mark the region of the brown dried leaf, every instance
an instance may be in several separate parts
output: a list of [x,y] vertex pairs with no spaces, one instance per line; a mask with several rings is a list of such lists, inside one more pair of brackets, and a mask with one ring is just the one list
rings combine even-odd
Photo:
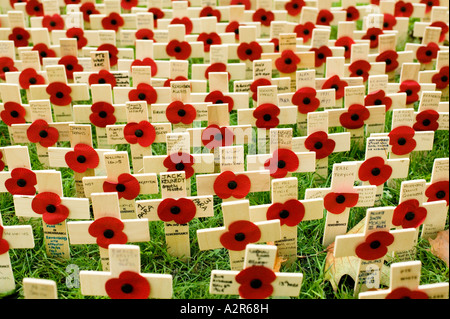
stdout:
[[447,267],[449,266],[449,230],[447,229],[448,230],[438,232],[437,236],[434,240],[430,238],[428,239],[431,245],[430,252],[434,255],[441,259],[446,263]]
[[[282,264],[284,262],[288,260],[279,256],[277,251],[277,254],[274,265],[273,270],[275,272],[279,272]],[[275,245],[275,242],[268,242],[265,244],[271,245]]]

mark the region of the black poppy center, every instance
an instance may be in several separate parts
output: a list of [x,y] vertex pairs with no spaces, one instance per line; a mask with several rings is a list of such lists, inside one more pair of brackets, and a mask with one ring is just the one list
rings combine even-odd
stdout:
[[184,109],[180,109],[180,111],[179,109],[177,113],[178,115],[178,116],[182,117],[186,115],[186,111]]
[[36,12],[39,12],[40,11],[40,7],[38,6],[36,6],[32,9]]
[[296,3],[294,3],[293,6],[294,9],[297,9],[298,8],[298,4]]
[[126,294],[132,293],[133,291],[133,286],[130,284],[123,284],[121,287],[121,291]]
[[397,143],[402,146],[403,145],[407,144],[406,143],[406,139],[402,137],[398,139]]
[[448,77],[444,75],[444,76],[441,77],[441,81],[443,82],[447,82],[448,81]]
[[239,34],[239,30],[237,27],[234,31],[234,32],[237,36]]
[[55,27],[56,26],[56,22],[55,21],[51,21],[50,24],[50,26]]
[[146,40],[149,39],[147,36],[143,36],[142,39]]
[[63,98],[64,96],[64,94],[62,92],[58,92],[54,95],[58,98]]
[[16,37],[17,40],[22,40],[23,38],[24,37],[20,34],[19,33]]
[[10,112],[11,117],[16,118],[20,115],[19,114],[18,112],[14,110],[15,111]]
[[48,136],[48,132],[46,130],[42,130],[39,132],[39,136],[42,138],[46,138]]
[[374,241],[370,243],[370,248],[375,249],[379,248],[381,245],[381,243],[377,240]]
[[176,206],[172,206],[170,209],[171,214],[172,214],[176,215],[180,213],[181,211],[180,207]]
[[412,94],[413,93],[411,89],[408,89],[404,92],[408,95],[406,96],[411,96]]
[[237,184],[236,181],[230,181],[227,185],[229,189],[233,190],[237,188]]
[[308,29],[304,29],[306,30],[303,30],[303,34],[305,35],[309,35],[310,31]]
[[98,81],[99,84],[103,84],[107,82],[106,81],[104,78],[100,78]]
[[262,285],[262,281],[259,279],[253,279],[252,281],[251,279],[250,285],[253,289],[257,289],[261,287]]
[[327,21],[326,17],[321,17],[320,21],[324,23]]
[[236,241],[243,241],[245,238],[245,234],[243,233],[236,233],[234,237]]
[[351,118],[352,121],[358,121],[359,119],[359,115],[357,114],[352,114],[350,118]]
[[370,38],[371,41],[375,41],[377,39],[376,35],[371,35]]
[[303,99],[303,104],[307,104],[306,105],[310,104],[311,101],[310,98],[307,97]]
[[322,53],[319,53],[317,57],[320,59],[322,59],[326,56]]
[[66,64],[66,69],[70,71],[73,70],[74,66],[73,68],[73,65],[69,64],[67,66]]
[[180,46],[176,46],[174,49],[174,50],[176,53],[180,53],[182,50]]
[[116,25],[117,23],[118,22],[114,19],[112,19],[111,22],[112,25]]
[[27,183],[25,179],[18,179],[16,185],[17,183],[17,186],[21,187],[25,187]]
[[91,15],[92,14],[92,10],[87,10],[86,13],[87,15]]
[[288,58],[287,58],[284,60],[285,64],[289,64],[288,65],[292,63],[292,59]]
[[139,93],[138,98],[141,100],[145,100],[146,99],[146,95],[143,93]]
[[392,63],[391,59],[386,59],[385,61],[386,65],[390,65]]
[[214,139],[218,141],[220,141],[224,138],[223,137],[221,133],[218,133],[214,135]]
[[268,20],[267,19],[267,16],[263,15],[262,17],[261,15],[261,20],[264,21]]
[[404,6],[400,8],[401,13],[402,12],[406,12],[407,8],[406,10],[406,6],[405,8]]
[[219,99],[220,100],[216,100],[215,103],[216,104],[223,104],[224,102],[223,101]]
[[345,202],[345,196],[343,195],[338,195],[336,198],[336,202],[339,204],[341,204]]
[[339,88],[340,87],[336,84],[335,84],[330,87],[334,89],[337,91]]
[[144,134],[144,132],[140,129],[136,129],[134,133],[136,137],[142,137]]
[[385,28],[389,27],[389,23],[385,22],[383,24],[384,29]]
[[432,1],[428,1],[430,2],[427,2],[427,6],[432,7],[434,5]]
[[5,68],[4,66],[2,70],[4,71],[2,72],[9,72],[10,71],[9,67],[5,66]]
[[344,46],[345,51],[347,52],[349,49],[349,47],[348,46]]
[[213,40],[210,38],[209,37],[206,41],[206,43],[210,45],[213,44]]
[[285,210],[281,210],[283,211],[280,211],[279,216],[280,218],[284,219],[288,217],[289,215],[289,211]]
[[445,197],[446,195],[445,191],[441,190],[436,193],[436,198],[441,199]]
[[36,78],[33,77],[29,79],[29,83],[32,84],[36,84],[37,81]]
[[430,50],[428,50],[425,52],[426,56],[432,56],[433,52]]
[[360,76],[363,75],[364,71],[360,69],[359,68],[356,72],[356,74]]
[[114,231],[110,229],[106,229],[103,233],[103,236],[108,239],[110,239],[114,237]]
[[317,149],[321,149],[323,147],[323,143],[319,141],[320,142],[316,142],[314,145],[314,148]]
[[271,119],[271,115],[269,114],[265,114],[263,117],[264,121],[270,121]]
[[376,99],[374,102],[375,105],[381,105],[382,104],[382,100],[380,99]]
[[429,126],[431,123],[432,122],[428,119],[426,119],[422,121],[423,126]]
[[56,207],[54,205],[50,204],[46,206],[46,211],[49,213],[54,213],[56,211]]
[[246,55],[251,55],[252,54],[252,50],[250,49],[248,49],[245,51]]
[[45,51],[41,51],[40,54],[40,56],[44,58],[45,57],[47,57],[47,53]]
[[415,213],[413,212],[409,212],[405,214],[405,219],[409,221],[413,220],[415,217]]
[[79,155],[77,158],[77,162],[81,163],[85,163],[86,161],[86,157],[83,155]]
[[373,168],[371,171],[371,174],[374,176],[378,176],[381,172],[381,170],[380,169],[376,167],[377,168]]
[[107,116],[107,112],[103,111],[100,111],[99,113],[99,117],[104,118],[108,117]]
[[126,188],[125,185],[121,184],[117,184],[116,187],[115,186],[117,192],[124,192]]
[[179,171],[184,170],[185,166],[184,164],[180,162],[179,164],[178,162],[175,166],[175,168]]
[[279,160],[277,164],[277,167],[281,169],[285,167],[286,166],[286,162],[283,160]]
[[352,18],[352,13],[348,12],[347,11],[346,17],[350,19]]

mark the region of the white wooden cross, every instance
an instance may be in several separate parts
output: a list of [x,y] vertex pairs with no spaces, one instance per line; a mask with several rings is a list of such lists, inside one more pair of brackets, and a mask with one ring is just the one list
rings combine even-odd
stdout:
[[223,270],[212,270],[209,292],[212,294],[229,295],[238,295],[243,299],[264,299],[273,296],[298,297],[300,291],[303,278],[303,273],[286,273],[274,271],[277,254],[277,247],[272,245],[259,245],[247,244],[245,251],[245,258],[242,270],[233,270],[229,271]]
[[449,158],[436,158],[434,161],[432,171],[431,178],[429,183],[427,183],[427,187],[425,193],[426,198],[428,203],[429,202],[440,200],[447,200],[447,208],[449,205],[449,190],[448,192],[449,184]]
[[108,246],[111,244],[125,244],[129,242],[146,242],[150,240],[149,227],[147,219],[129,219],[121,220],[119,201],[117,193],[92,193],[91,197],[94,216],[94,221],[71,221],[67,223],[69,235],[70,244],[74,245],[87,244],[98,244],[103,270],[109,270]]
[[141,272],[140,248],[136,245],[129,245],[111,244],[108,249],[109,257],[111,261],[110,271],[94,271],[86,270],[80,271],[81,294],[92,296],[108,296],[112,299],[142,299],[155,298],[168,299],[172,297],[172,275],[166,274],[146,274]]
[[406,108],[406,98],[407,96],[405,92],[392,92],[388,91],[388,87],[389,77],[387,73],[383,75],[369,75],[367,90],[368,94],[364,98],[364,106],[380,105],[384,105],[386,108],[386,112],[391,111],[398,108]]
[[58,299],[57,288],[56,281],[48,279],[30,278],[23,278],[22,285],[24,299]]
[[263,242],[271,242],[281,239],[280,219],[257,222],[253,223],[250,218],[249,209],[249,200],[240,200],[230,202],[222,203],[222,210],[224,222],[224,226],[215,228],[201,229],[197,229],[197,236],[200,250],[208,250],[222,248],[228,249],[230,260],[230,266],[232,270],[239,270],[243,269],[245,250],[247,244]]
[[443,112],[439,110],[439,103],[441,99],[442,91],[422,91],[418,109],[415,113],[415,122],[413,128],[417,131],[426,131],[433,130],[431,131],[442,130],[449,130],[449,112]]
[[437,52],[437,57],[435,66],[435,70],[429,70],[419,71],[418,80],[419,83],[436,83],[436,91],[442,92],[441,101],[449,101],[449,79],[448,75],[449,59],[449,51],[441,50]]
[[364,85],[370,75],[380,75],[385,74],[385,63],[375,61],[369,62],[369,54],[370,50],[369,43],[355,43],[350,47],[351,55],[349,63],[345,65],[344,73],[346,77],[363,77]]
[[440,6],[434,6],[431,8],[430,17],[429,21],[424,20],[420,21],[415,21],[413,29],[413,37],[418,38],[424,37],[426,28],[429,27],[437,27],[440,29],[440,33],[439,42],[441,43],[446,40],[448,41],[449,34],[448,29],[448,25],[445,29],[449,22],[449,18],[447,13],[448,7],[444,4],[440,4]]
[[205,53],[203,48],[205,44],[201,41],[197,41],[187,42],[185,34],[186,34],[186,27],[182,24],[172,24],[167,27],[168,33],[168,38],[166,43],[161,42],[157,42],[153,44],[153,51],[154,59],[167,59],[186,60],[192,58],[203,58]]

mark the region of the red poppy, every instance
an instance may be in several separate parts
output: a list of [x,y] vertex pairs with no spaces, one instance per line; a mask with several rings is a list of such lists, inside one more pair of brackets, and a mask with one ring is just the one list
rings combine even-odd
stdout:
[[344,57],[347,59],[349,59],[351,55],[351,47],[355,42],[352,38],[347,36],[342,36],[344,37],[341,37],[335,41],[335,46],[339,46],[344,47]]
[[364,260],[374,260],[379,259],[385,256],[388,251],[387,247],[391,245],[394,241],[394,236],[387,231],[376,231],[366,236],[365,241],[357,246],[355,250],[356,255],[360,258]]
[[66,153],[65,157],[65,161],[69,168],[76,172],[80,173],[84,173],[88,169],[95,169],[99,164],[99,157],[97,153],[90,145],[79,143],[74,146],[73,151]]
[[191,104],[185,104],[180,101],[175,101],[170,103],[166,109],[166,116],[170,123],[175,124],[181,123],[186,124],[192,124],[195,119],[197,115],[196,110]]
[[105,216],[95,220],[91,224],[88,229],[88,231],[91,236],[96,238],[96,243],[101,247],[107,249],[110,244],[126,244],[128,239],[127,240],[127,235],[123,232],[124,226],[123,222],[119,219],[114,217]]
[[142,28],[138,30],[137,30],[135,34],[135,38],[137,39],[144,40],[153,40],[155,43],[154,36],[154,32],[150,29],[146,28]]
[[419,62],[425,64],[430,63],[434,58],[435,60],[437,56],[437,52],[440,50],[438,45],[436,43],[433,42],[429,43],[425,46],[422,46],[416,50],[416,57]]
[[257,119],[255,124],[257,126],[255,127],[268,129],[277,127],[279,123],[278,115],[281,113],[279,107],[274,104],[270,103],[265,103],[258,106],[253,112],[253,117]]
[[416,199],[411,199],[401,202],[394,210],[392,224],[395,226],[400,226],[403,228],[416,228],[420,226],[424,221],[427,215],[427,209],[424,207],[420,207],[420,202]]
[[295,172],[298,168],[300,163],[299,162],[298,157],[292,150],[288,149],[276,149],[273,153],[272,157],[264,162],[264,167],[270,171],[270,176],[274,178],[282,178],[286,176],[288,172]]
[[221,91],[216,90],[211,92],[206,96],[204,101],[209,103],[216,104],[224,104],[224,103],[228,104],[228,111],[231,112],[234,106],[234,100],[229,96],[224,95]]
[[302,8],[302,7],[306,5],[304,1],[305,0],[292,0],[288,2],[286,2],[284,7],[288,14],[292,16],[296,16],[301,12]]
[[170,24],[181,24],[185,25],[185,30],[186,34],[191,34],[193,28],[193,24],[191,20],[187,17],[182,17],[184,18],[175,18],[171,20]]
[[266,86],[271,85],[271,81],[265,78],[259,78],[261,79],[254,80],[250,86],[250,91],[252,92],[252,96],[253,100],[257,101],[257,88],[260,86]]
[[4,75],[8,72],[14,72],[19,70],[14,66],[14,60],[8,57],[0,57],[0,78],[4,80],[6,79],[6,75]]
[[186,77],[182,76],[178,76],[174,79],[167,79],[164,83],[164,87],[170,87],[170,83],[173,81],[188,81],[188,79]]
[[14,41],[14,46],[17,47],[24,47],[28,46],[29,42],[28,41],[30,37],[30,33],[26,30],[23,28],[19,27],[15,27],[12,29],[12,33],[8,36],[8,39]]
[[228,80],[230,80],[231,76],[229,72],[227,72],[227,67],[226,64],[217,62],[218,63],[214,63],[207,67],[207,68],[205,71],[205,78],[208,79],[209,79],[209,73],[212,72],[226,72],[228,73]]
[[93,73],[89,75],[89,80],[88,78],[89,85],[98,84],[110,84],[112,88],[116,86],[116,80],[115,76],[108,71],[106,70],[101,70],[97,73]]
[[92,112],[89,117],[91,123],[97,127],[105,127],[108,125],[112,125],[116,123],[116,118],[114,115],[115,109],[113,105],[109,103],[100,101],[92,104],[91,109]]
[[318,14],[317,17],[316,21],[316,25],[325,25],[329,26],[331,22],[334,18],[334,15],[329,10],[325,9],[321,9]]
[[323,65],[326,61],[326,58],[332,56],[332,52],[330,48],[327,46],[322,46],[319,48],[312,48],[308,51],[313,51],[315,54],[315,67],[319,67]]
[[251,8],[251,4],[250,0],[231,0],[230,5],[244,5],[245,9],[246,10],[250,10]]
[[362,77],[365,83],[368,79],[369,75],[370,68],[371,70],[371,65],[368,61],[364,60],[357,60],[350,64],[349,69],[350,73],[350,77]]
[[38,143],[44,147],[50,147],[56,144],[59,138],[59,133],[57,129],[49,126],[49,125],[45,120],[41,119],[37,119],[29,126],[26,132],[28,140],[33,143]]
[[408,154],[414,150],[416,146],[416,142],[414,138],[415,133],[414,129],[408,126],[399,126],[391,131],[388,135],[390,139],[389,143],[392,147],[392,152],[396,155],[403,155]]
[[83,20],[86,22],[90,22],[90,15],[93,14],[98,14],[100,13],[96,8],[94,3],[92,2],[85,2],[80,6],[80,10],[83,14]]
[[38,43],[33,46],[32,50],[35,50],[39,52],[39,57],[41,65],[42,65],[43,61],[43,58],[50,57],[56,57],[56,54],[54,50],[49,48],[48,47],[46,44],[42,43]]
[[320,100],[316,97],[316,93],[317,93],[315,89],[310,87],[304,87],[297,90],[294,94],[292,98],[292,103],[298,107],[298,111],[303,114],[306,114],[310,112],[314,112],[320,105]]
[[431,202],[435,201],[444,200],[447,202],[447,207],[449,204],[449,181],[441,181],[433,183],[432,184],[428,186],[424,194],[428,197],[427,202]]
[[280,225],[286,225],[290,227],[296,226],[303,220],[305,213],[305,208],[303,204],[299,201],[295,199],[285,201],[284,203],[275,203],[270,206],[267,211],[266,216],[267,220],[271,220],[280,219]]
[[63,65],[65,66],[67,78],[69,79],[73,79],[73,73],[75,72],[79,72],[83,71],[83,66],[78,63],[78,58],[75,56],[63,56],[58,62],[58,64]]
[[151,7],[153,8],[149,8],[148,11],[149,12],[153,13],[154,28],[157,28],[157,23],[158,19],[159,19],[163,18],[165,14],[164,13],[161,9],[156,7]]
[[44,15],[43,19],[42,20],[42,26],[48,29],[50,32],[54,30],[63,30],[65,25],[64,23],[64,19],[58,14],[54,14],[52,15]]
[[124,137],[128,143],[133,144],[138,144],[143,147],[148,147],[154,142],[156,135],[155,129],[153,125],[149,122],[144,120],[138,123],[134,122],[127,123],[124,129]]
[[2,225],[0,225],[0,255],[1,255],[9,251],[9,244],[6,240],[2,238],[3,236],[4,229]]
[[261,46],[255,41],[253,41],[249,43],[244,42],[240,43],[237,49],[237,54],[240,60],[244,61],[247,60],[253,61],[261,58],[262,50]]
[[386,299],[429,299],[428,295],[424,292],[420,290],[412,290],[406,287],[398,287],[390,292],[385,298]]
[[370,117],[370,112],[365,106],[358,104],[352,104],[347,111],[341,114],[339,119],[340,123],[344,128],[351,129],[356,129],[360,128],[364,126],[364,121]]
[[101,23],[103,28],[107,30],[113,30],[116,32],[124,25],[124,21],[122,17],[118,13],[114,12],[112,12],[107,16],[103,18],[102,17]]
[[401,1],[397,1],[395,5],[394,12],[395,17],[409,17],[412,15],[414,8],[412,4],[412,3]]
[[299,25],[295,26],[294,31],[295,32],[297,37],[299,37],[303,38],[303,41],[304,43],[310,40],[312,36],[313,30],[315,27],[315,25],[314,24],[310,22],[306,22],[305,24],[297,24]]
[[232,21],[226,26],[225,31],[227,32],[231,32],[235,33],[235,39],[238,40],[239,40],[239,25],[240,25],[238,21]]
[[441,32],[439,40],[439,42],[441,42],[445,41],[446,34],[447,34],[449,30],[449,25],[444,22],[440,21],[436,21],[432,23],[431,22],[430,27],[437,27],[441,28]]
[[349,6],[346,10],[346,21],[355,21],[359,19],[360,15],[359,10],[354,6]]
[[390,14],[386,13],[384,13],[383,20],[383,30],[393,30],[393,28],[396,24],[397,22],[396,17]]
[[274,21],[274,15],[272,11],[266,11],[266,10],[262,8],[258,8],[253,14],[252,17],[252,21],[256,22],[260,22],[263,25],[269,27],[272,21]]
[[131,67],[136,66],[150,66],[151,68],[151,75],[152,77],[155,76],[158,70],[157,64],[155,62],[152,58],[147,57],[142,60],[137,59],[132,62]]
[[5,181],[5,188],[13,195],[36,195],[36,190],[37,178],[35,173],[29,169],[20,167],[21,168],[15,168],[10,172],[11,177]]
[[206,148],[211,149],[218,147],[229,146],[233,144],[234,139],[234,135],[232,131],[226,127],[221,127],[215,124],[211,124],[206,127],[203,131],[201,135],[201,139],[203,144]]
[[333,214],[340,214],[344,212],[346,208],[350,208],[355,206],[358,203],[359,195],[358,193],[347,193],[329,192],[324,198],[324,206],[326,210]]
[[421,88],[420,84],[417,82],[413,80],[406,80],[401,83],[400,84],[400,88],[399,93],[401,92],[405,92],[407,96],[406,101],[407,105],[415,102],[419,100],[419,94],[418,94]]
[[117,56],[119,51],[118,51],[117,47],[111,44],[103,44],[99,46],[96,51],[108,51],[109,53],[109,58],[110,66],[114,66],[116,65],[118,61],[118,57]]
[[195,172],[193,168],[194,161],[194,157],[188,153],[180,152],[175,152],[177,153],[172,153],[165,158],[163,162],[164,167],[166,167],[168,172],[184,171],[186,179],[192,177]]
[[429,109],[430,110],[425,110],[421,112],[416,115],[416,122],[413,126],[414,131],[436,131],[439,127],[438,118],[439,120],[439,114],[437,111]]
[[103,192],[117,192],[119,199],[123,198],[127,200],[133,200],[139,195],[140,191],[140,185],[137,179],[133,175],[126,173],[118,175],[117,182],[103,181]]
[[3,171],[5,167],[5,164],[2,159],[3,158],[3,154],[4,153],[0,152],[0,171]]
[[226,199],[230,197],[239,198],[243,198],[249,193],[251,185],[250,179],[245,174],[236,175],[231,171],[225,171],[218,175],[214,182],[213,187],[215,193],[218,197],[222,199]]
[[374,48],[378,47],[378,41],[379,35],[384,33],[382,29],[374,27],[372,27],[367,29],[366,34],[361,38],[370,40],[370,48]]
[[138,5],[138,0],[121,0],[121,2],[120,4],[122,8],[126,10],[130,10]]
[[46,224],[53,225],[58,224],[66,220],[70,212],[68,208],[61,204],[61,199],[59,195],[55,193],[51,192],[43,192],[36,195],[33,199],[31,203],[32,210],[36,213],[42,216],[43,220]]
[[253,265],[242,270],[237,274],[235,278],[236,282],[240,284],[238,291],[241,298],[246,299],[263,299],[267,298],[272,295],[273,291],[272,281],[273,283],[276,279],[276,275],[270,268],[263,266],[257,265]]
[[327,157],[334,151],[335,145],[335,141],[328,138],[328,134],[323,131],[318,131],[308,136],[304,142],[305,148],[316,153],[316,159],[321,159]]
[[297,66],[300,62],[300,58],[291,50],[284,50],[281,54],[281,56],[275,60],[275,65],[278,71],[282,73],[293,73],[297,70]]
[[398,55],[396,51],[392,50],[388,50],[379,54],[376,58],[376,62],[385,62],[386,64],[385,72],[390,72],[395,70],[399,65],[398,60],[397,62],[398,56]]
[[62,106],[70,105],[72,101],[71,95],[72,89],[66,84],[62,82],[52,82],[47,86],[46,91],[50,96],[50,101],[53,105]]
[[178,224],[186,224],[192,220],[195,216],[196,212],[196,205],[190,200],[185,198],[175,199],[169,198],[165,198],[158,206],[157,212],[159,219],[165,222],[169,222],[173,221]]
[[370,0],[370,2],[371,4],[379,6],[380,2],[380,0]]
[[67,4],[77,4],[81,2],[81,0],[64,0],[64,3]]
[[209,6],[205,6],[207,7],[203,7],[199,14],[199,17],[207,17],[214,16],[217,18],[217,22],[220,22],[221,20],[221,14],[220,10],[215,9]]
[[26,5],[25,7],[26,13],[30,16],[43,16],[44,14],[43,8],[43,4],[37,0],[29,0]]
[[376,156],[365,160],[361,165],[358,172],[358,176],[361,181],[368,181],[370,185],[378,186],[384,184],[390,177],[392,173],[392,167],[386,164],[385,165],[385,161],[382,157]]
[[432,80],[432,82],[436,84],[436,88],[439,89],[445,89],[449,84],[449,66],[445,66],[441,68],[437,74],[433,75]]
[[108,296],[112,299],[146,299],[149,297],[151,289],[150,285],[147,279],[138,273],[131,271],[124,271],[120,273],[119,278],[112,278],[107,280],[105,284],[105,290]]
[[141,83],[137,85],[136,89],[133,89],[129,91],[128,97],[130,101],[146,101],[148,105],[155,103],[157,99],[157,93],[155,89],[150,85],[145,83]]
[[338,75],[335,75],[325,81],[322,86],[322,89],[332,89],[332,88],[336,90],[335,97],[336,100],[343,98],[345,91],[345,87],[349,85],[348,84],[347,82],[340,79]]
[[33,68],[27,68],[22,71],[19,76],[19,83],[22,89],[30,89],[28,88],[32,85],[36,85],[45,84],[45,78],[37,73],[35,69]]
[[204,52],[209,52],[210,50],[210,46],[213,45],[218,45],[222,43],[221,38],[216,32],[206,33],[207,32],[203,32],[198,36],[197,41],[203,42],[204,46]]
[[439,6],[440,4],[440,0],[421,0],[420,3],[426,4],[426,8],[425,12],[427,13],[431,12],[433,6]]
[[167,44],[166,48],[166,52],[169,56],[174,57],[178,60],[184,60],[189,58],[191,54],[192,50],[191,46],[188,42],[184,41],[172,40]]
[[79,50],[86,46],[88,41],[87,40],[84,36],[84,32],[82,28],[73,27],[68,29],[67,28],[66,35],[69,38],[75,38],[77,41],[77,46]]
[[224,248],[234,251],[240,251],[244,250],[247,244],[251,243],[255,243],[259,241],[261,237],[261,232],[258,226],[250,221],[244,220],[239,220],[234,222],[233,222],[228,226],[228,230],[220,236],[220,241]]
[[384,90],[380,90],[382,89],[372,92],[367,95],[366,96],[364,100],[364,105],[367,106],[385,105],[387,111],[389,110],[392,104],[392,99],[385,94]]
[[26,113],[26,111],[24,107],[18,103],[9,101],[9,102],[4,103],[4,109],[0,114],[0,116],[3,122],[9,126],[13,124],[21,124],[26,123],[25,117]]

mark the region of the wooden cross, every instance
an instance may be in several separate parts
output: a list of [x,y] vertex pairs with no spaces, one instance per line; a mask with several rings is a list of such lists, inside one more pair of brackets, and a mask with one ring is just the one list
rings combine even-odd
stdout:
[[89,244],[98,244],[103,270],[109,270],[108,246],[111,244],[125,244],[129,242],[146,242],[150,240],[149,228],[147,219],[129,219],[121,220],[119,201],[117,193],[92,193],[91,197],[94,216],[94,221],[72,221],[67,223],[69,234],[69,240],[72,245]]
[[429,183],[427,183],[427,188],[425,194],[427,202],[430,202],[440,200],[447,200],[447,206],[449,206],[449,191],[445,190],[448,186],[449,178],[449,158],[436,158],[434,161],[432,171],[431,178]]
[[405,92],[396,92],[389,91],[388,82],[389,84],[389,77],[387,73],[383,75],[369,75],[367,90],[368,94],[364,98],[364,106],[380,105],[384,105],[386,108],[386,112],[392,111],[394,109],[399,109],[406,108],[406,98],[407,96]]
[[243,269],[244,263],[245,247],[247,244],[263,242],[274,241],[281,239],[281,231],[279,219],[259,222],[252,222],[250,218],[249,209],[249,200],[239,200],[230,202],[222,203],[222,210],[224,222],[224,226],[215,228],[201,229],[197,229],[197,236],[200,250],[208,250],[222,248],[228,249],[230,260],[230,266],[232,270],[239,270]]
[[277,247],[272,245],[258,245],[248,244],[245,249],[245,258],[242,270],[212,270],[209,292],[212,294],[229,295],[238,295],[244,299],[264,299],[273,296],[278,296],[297,297],[300,292],[303,277],[303,273],[283,273],[274,270],[277,254]]
[[413,29],[413,36],[416,38],[423,38],[425,34],[426,28],[431,27],[438,27],[440,30],[440,35],[439,42],[441,43],[448,39],[449,36],[448,29],[445,30],[445,24],[448,24],[448,15],[447,13],[448,7],[444,6],[434,6],[431,8],[429,21],[415,21]]
[[356,178],[357,166],[355,162],[334,163],[331,179],[331,184],[329,188],[310,188],[305,190],[305,199],[324,198],[324,207],[327,212],[326,217],[324,233],[322,244],[325,246],[331,244],[337,235],[341,235],[346,233],[350,211],[351,207],[370,207],[374,205],[376,190],[376,186],[372,185],[353,186]]
[[435,69],[433,70],[429,70],[419,71],[418,80],[419,83],[436,83],[436,91],[442,92],[441,101],[449,101],[449,95],[448,74],[449,60],[449,51],[439,50],[437,54]]
[[23,278],[22,285],[24,299],[58,299],[56,281],[48,279],[28,278]]
[[369,54],[370,50],[369,43],[355,43],[350,47],[351,54],[349,64],[345,64],[344,73],[346,77],[363,77],[363,82],[365,83],[370,75],[381,75],[385,74],[385,70],[386,66],[384,62],[379,62],[375,61],[369,62]]
[[[168,34],[168,38],[167,43],[163,43],[159,42],[153,44],[153,54],[155,59],[167,59],[186,60],[189,58],[203,58],[205,53],[204,52],[204,43],[201,41],[197,41],[187,42],[185,37],[186,31],[186,27],[182,24],[173,24],[167,26]],[[178,47],[180,49],[175,49]],[[181,55],[178,53],[181,52]]]
[[92,296],[108,296],[112,299],[137,299],[158,298],[167,299],[172,297],[172,275],[164,274],[147,274],[141,273],[140,248],[136,245],[129,245],[111,244],[108,249],[109,257],[111,261],[110,271],[80,271],[81,294]]
[[422,91],[418,109],[415,113],[415,122],[413,127],[416,131],[429,130],[435,131],[438,130],[449,130],[449,112],[443,112],[439,110],[439,103],[441,99],[442,91]]

